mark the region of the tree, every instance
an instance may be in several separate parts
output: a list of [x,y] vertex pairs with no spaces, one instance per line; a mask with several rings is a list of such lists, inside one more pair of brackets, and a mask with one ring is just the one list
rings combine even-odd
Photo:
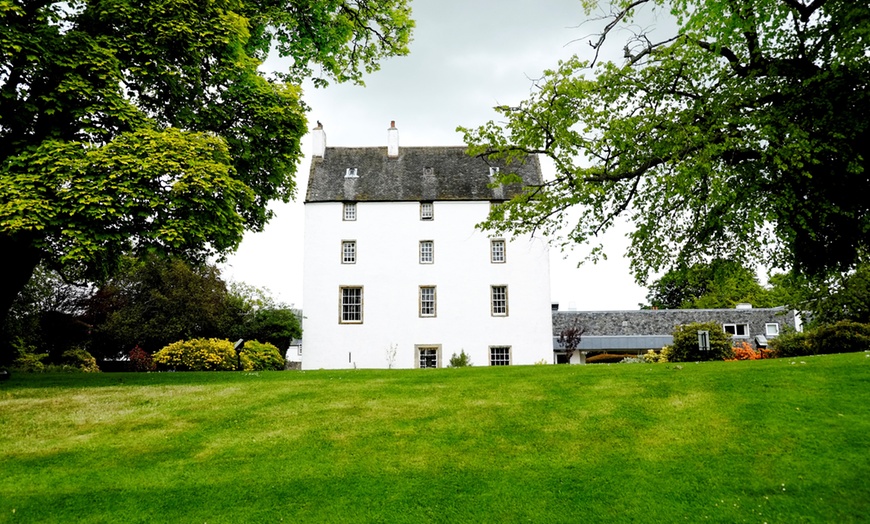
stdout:
[[[496,107],[506,121],[463,130],[471,154],[517,162],[532,152],[550,158],[557,172],[553,178],[492,210],[482,227],[499,232],[542,232],[568,243],[588,243],[622,217],[632,224],[628,253],[637,281],[645,282],[650,274],[720,258],[763,262],[818,278],[855,268],[870,248],[870,171],[864,150],[870,141],[870,54],[866,53],[870,29],[870,3],[847,0],[614,0],[611,14],[593,44],[589,61],[574,57],[545,72],[529,98],[515,106]],[[630,24],[664,7],[676,21],[676,33],[661,36],[633,31]],[[600,60],[619,27],[634,35],[620,46],[625,59],[621,64]],[[517,179],[507,169],[497,179],[504,184]],[[593,246],[589,258],[600,256],[601,246]],[[599,2],[585,1],[587,12]]]
[[192,265],[179,258],[164,258],[151,256],[140,259],[127,259],[122,269],[87,300],[83,320],[92,326],[91,350],[94,355],[105,358],[127,353],[137,346],[151,354],[174,341],[196,338],[226,338],[228,330],[243,319],[231,305],[226,285],[215,266],[204,264]]
[[[37,266],[31,279],[13,303],[4,325],[0,326],[2,335],[0,345],[14,349],[33,348],[40,353],[44,353],[52,363],[59,363],[67,350],[86,345],[88,338],[88,326],[77,317],[81,314],[82,300],[92,292],[90,288],[65,282],[58,273],[50,270],[43,266]],[[8,364],[17,351],[0,352],[0,364]]]
[[559,345],[565,348],[566,360],[569,364],[574,353],[576,351],[580,344],[582,336],[585,332],[586,328],[580,324],[576,318],[572,324],[572,325],[562,330],[559,334],[558,341]]
[[804,302],[804,307],[810,314],[810,323],[814,325],[827,324],[832,324],[842,321],[847,321],[870,324],[870,265],[862,264],[855,270],[823,286],[814,289],[813,293]]
[[[413,24],[406,0],[218,0],[210,2],[106,0],[34,1],[0,0],[0,252],[7,254],[4,277],[0,283],[0,322],[40,261],[74,279],[102,279],[116,269],[123,254],[157,251],[179,254],[197,260],[235,248],[245,229],[260,230],[271,216],[268,201],[289,199],[295,192],[294,175],[307,126],[299,83],[312,75],[317,86],[329,80],[362,82],[362,74],[375,70],[384,57],[406,54]],[[258,69],[272,51],[293,60],[289,70],[269,76]]]
[[677,268],[670,271],[654,282],[650,287],[647,297],[648,307],[663,309],[693,309],[732,308],[741,303],[748,303],[756,307],[771,307],[785,304],[772,303],[769,292],[759,282],[754,272],[735,261],[719,259],[706,263],[697,263],[689,267]]

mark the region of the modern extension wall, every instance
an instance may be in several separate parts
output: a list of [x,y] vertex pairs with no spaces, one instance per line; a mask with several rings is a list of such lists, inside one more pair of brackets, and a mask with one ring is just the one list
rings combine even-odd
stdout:
[[[378,368],[411,368],[419,366],[417,347],[439,348],[438,365],[445,368],[452,354],[465,350],[475,366],[489,365],[490,346],[510,347],[510,364],[532,364],[539,361],[551,362],[553,357],[548,254],[545,241],[527,238],[506,242],[506,262],[493,264],[490,258],[491,238],[473,227],[487,216],[490,201],[435,201],[433,220],[421,220],[419,202],[356,202],[356,220],[343,220],[342,202],[309,202],[305,205],[303,369]],[[363,311],[361,323],[341,323],[341,286],[362,286]],[[420,317],[419,286],[436,286],[436,316]],[[507,286],[507,316],[493,316],[491,308],[491,286]],[[420,264],[420,240],[434,242],[434,263]],[[342,241],[356,241],[356,263],[342,263]]]

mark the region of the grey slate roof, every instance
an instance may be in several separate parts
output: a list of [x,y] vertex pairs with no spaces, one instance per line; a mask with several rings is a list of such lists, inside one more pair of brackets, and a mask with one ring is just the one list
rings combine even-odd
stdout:
[[671,335],[676,326],[697,322],[706,322],[748,324],[750,337],[765,333],[765,323],[778,323],[782,326],[795,327],[795,311],[782,307],[774,308],[728,309],[684,309],[601,311],[559,311],[553,313],[553,336],[557,337],[563,329],[573,326],[575,321],[586,329],[584,336]]
[[[543,181],[538,156],[531,156],[523,163],[504,164],[467,155],[465,146],[447,147],[400,147],[398,157],[388,158],[386,147],[326,148],[323,158],[315,157],[312,162],[305,202],[380,201],[507,200],[522,192],[525,186],[538,185]],[[501,172],[516,173],[522,177],[524,183],[494,188],[488,187],[492,181],[489,175],[491,166],[500,168]],[[357,177],[348,179],[345,175],[348,168],[357,168]]]

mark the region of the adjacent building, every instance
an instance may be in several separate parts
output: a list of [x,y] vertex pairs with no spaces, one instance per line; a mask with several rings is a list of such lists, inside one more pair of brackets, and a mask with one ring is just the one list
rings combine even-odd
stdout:
[[768,340],[777,336],[785,330],[801,330],[800,318],[794,310],[782,307],[770,308],[753,308],[746,303],[732,309],[686,309],[603,311],[559,311],[553,310],[553,348],[556,363],[565,361],[565,348],[559,341],[559,336],[564,330],[574,327],[583,332],[578,350],[571,358],[572,363],[583,362],[584,352],[644,352],[649,349],[657,349],[673,343],[672,334],[677,326],[700,322],[712,322],[722,326],[722,330],[731,335],[734,344],[744,341],[757,348],[767,346]]
[[[323,127],[314,129],[315,146],[305,202],[303,369],[446,367],[452,355],[465,351],[475,366],[553,362],[548,249],[544,240],[527,236],[515,238],[494,237],[474,227],[488,216],[490,208],[543,181],[537,157],[508,166],[467,155],[465,147],[399,147],[398,131],[392,123],[384,147],[327,147]],[[493,186],[493,177],[504,168],[520,176],[523,182],[508,186]]]

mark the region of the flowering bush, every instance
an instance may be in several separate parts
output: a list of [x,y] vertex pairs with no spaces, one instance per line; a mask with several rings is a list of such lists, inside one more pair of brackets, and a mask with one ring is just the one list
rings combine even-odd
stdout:
[[732,358],[726,358],[725,360],[733,361],[740,360],[756,360],[760,359],[771,358],[773,353],[771,350],[764,348],[756,351],[747,341],[742,341],[740,344],[732,348],[733,354]]
[[270,343],[263,343],[253,340],[245,342],[241,354],[242,369],[246,371],[277,370],[283,370],[285,361],[277,347]]
[[137,345],[129,352],[129,358],[131,370],[140,372],[145,371],[151,371],[155,369],[155,365],[152,356],[138,345]]
[[202,371],[235,370],[237,366],[237,358],[232,344],[229,340],[211,339],[194,339],[187,341],[177,341],[163,348],[152,356],[154,363],[164,368],[187,371]]

